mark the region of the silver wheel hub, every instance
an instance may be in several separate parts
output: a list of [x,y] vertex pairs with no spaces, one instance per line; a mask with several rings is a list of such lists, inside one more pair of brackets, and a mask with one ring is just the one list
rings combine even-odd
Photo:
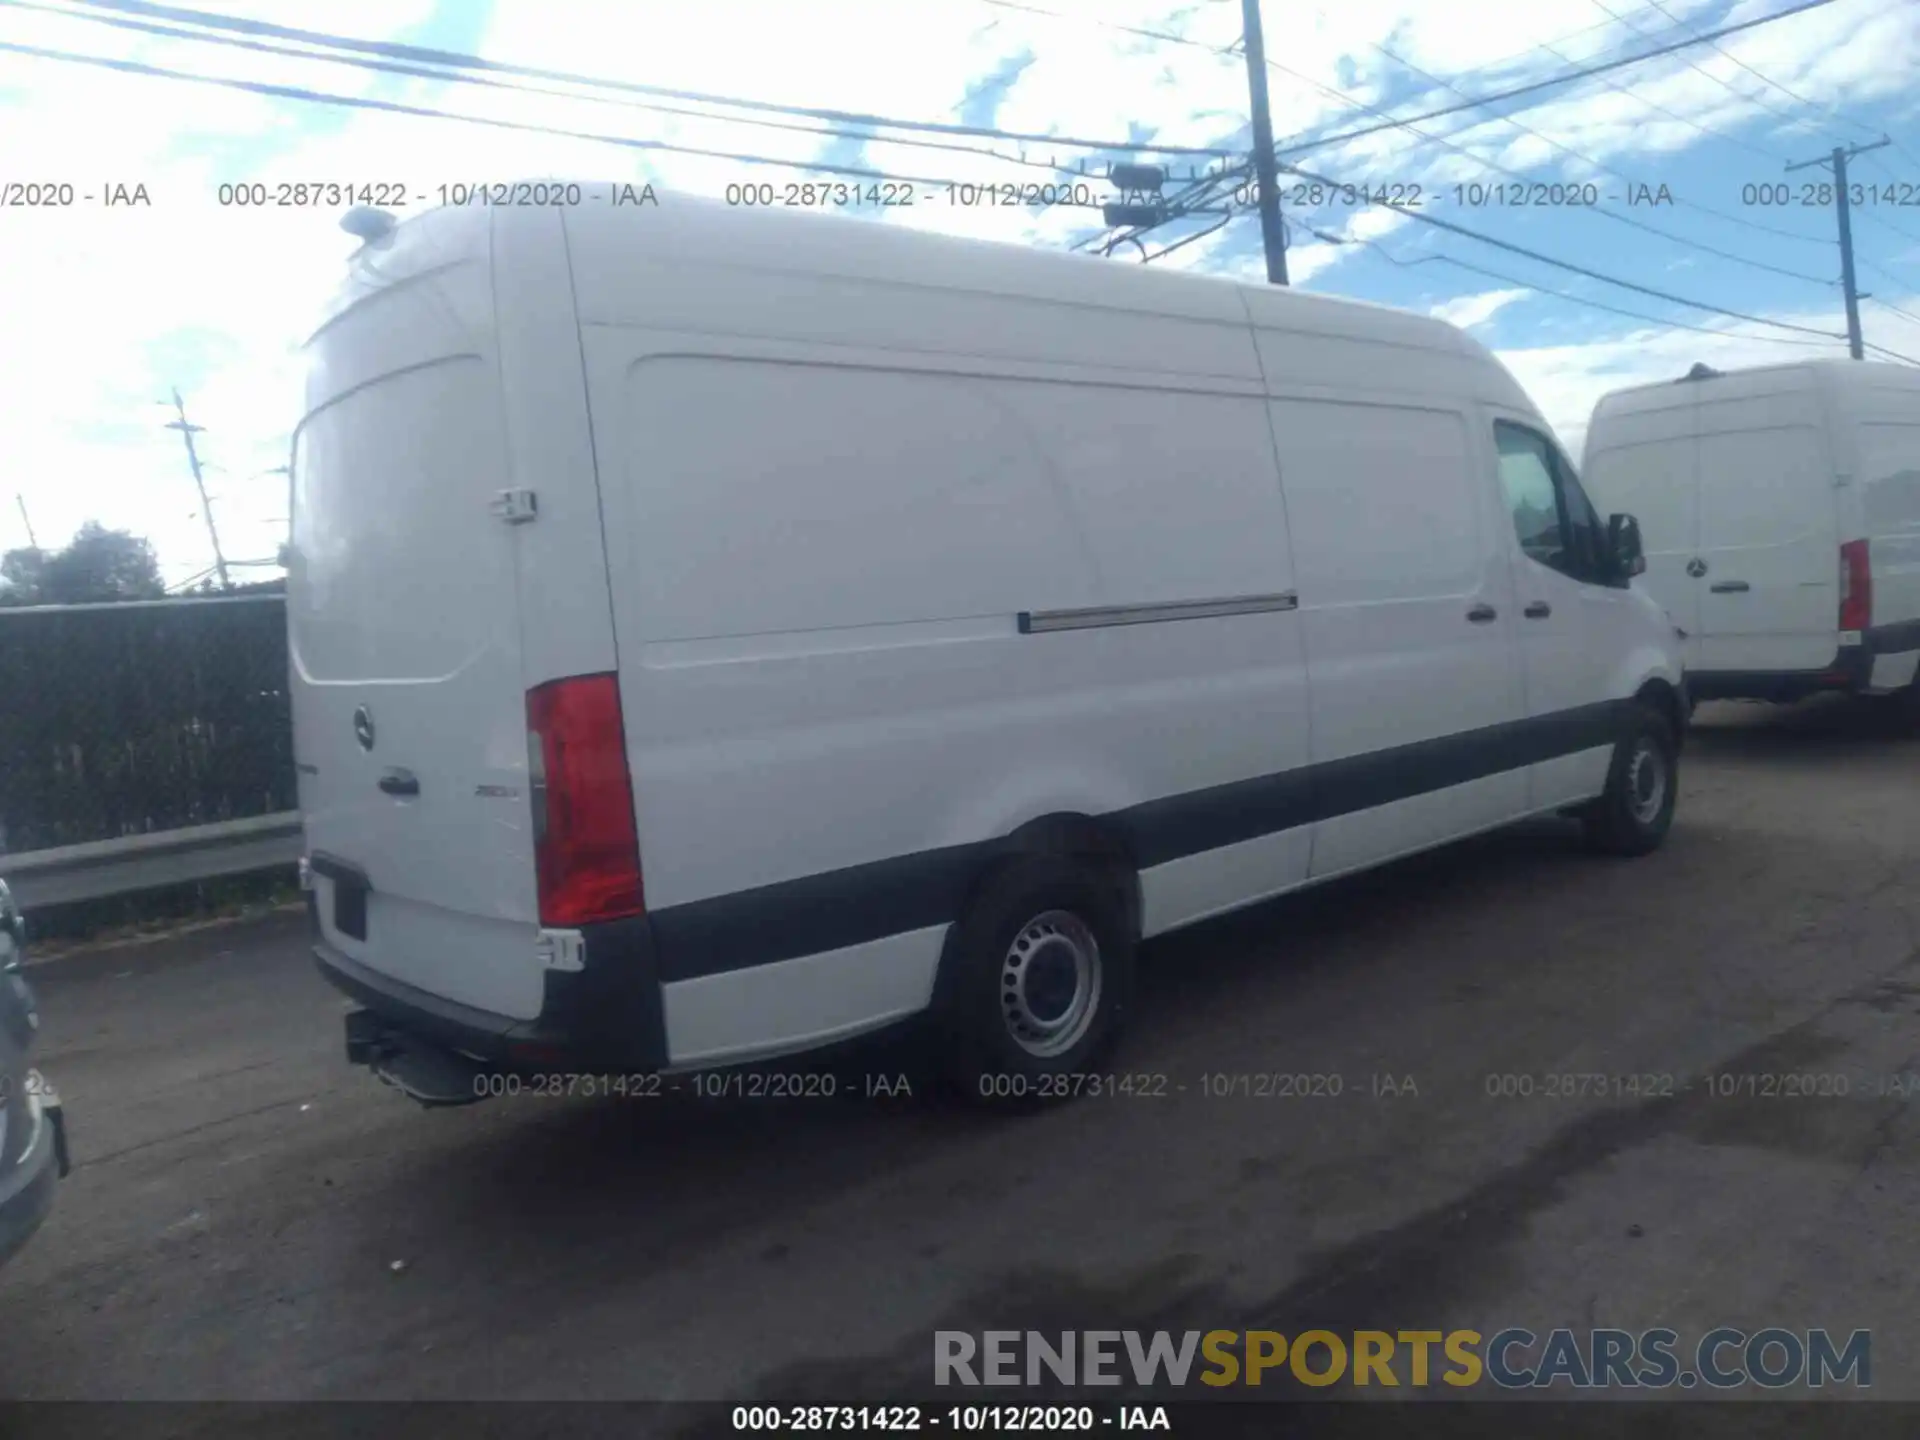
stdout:
[[1649,825],[1657,819],[1665,802],[1669,781],[1666,757],[1652,741],[1643,738],[1637,742],[1629,760],[1626,777],[1626,797],[1630,814],[1638,824]]
[[1035,917],[1020,930],[1008,947],[1001,966],[1000,991],[1003,1020],[1016,1043],[1035,1057],[1047,1058],[1063,1054],[1085,1037],[1093,1022],[1101,995],[1102,967],[1098,942],[1087,924],[1071,912],[1055,910]]

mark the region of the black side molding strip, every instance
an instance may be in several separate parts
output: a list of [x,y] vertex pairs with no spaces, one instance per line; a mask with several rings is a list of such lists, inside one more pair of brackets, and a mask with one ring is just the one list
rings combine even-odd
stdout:
[[[1616,742],[1633,710],[1632,700],[1605,702],[1149,801],[1103,817],[1126,837],[1136,865],[1144,868]],[[686,980],[834,950],[956,920],[974,881],[1004,851],[1005,841],[994,840],[909,854],[650,912],[661,982]]]
[[1920,649],[1920,618],[1871,628],[1862,634],[1863,647],[1873,654],[1897,654]]

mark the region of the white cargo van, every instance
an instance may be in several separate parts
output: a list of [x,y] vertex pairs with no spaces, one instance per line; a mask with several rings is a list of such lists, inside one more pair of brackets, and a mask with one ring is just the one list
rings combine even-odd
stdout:
[[1920,371],[1894,364],[1825,360],[1722,373],[1698,365],[1685,379],[1612,392],[1598,402],[1588,432],[1583,470],[1598,503],[1634,513],[1644,525],[1650,591],[1686,633],[1686,662],[1693,698],[1795,699],[1823,689],[1897,694],[1917,720],[1920,711]]
[[1661,842],[1673,810],[1684,685],[1673,628],[1637,586],[1637,527],[1600,521],[1525,393],[1484,350],[1441,321],[1284,290],[915,232],[905,226],[667,198],[658,208],[442,209],[397,224],[359,213],[350,281],[310,343],[309,398],[295,440],[289,605],[299,780],[317,957],[327,977],[366,1007],[348,1018],[349,1055],[425,1101],[469,1100],[513,1072],[652,1075],[780,1057],[920,1015],[964,1086],[1018,1096],[1091,1064],[1121,1022],[1137,940],[1534,813],[1579,807],[1603,848],[1640,854]]

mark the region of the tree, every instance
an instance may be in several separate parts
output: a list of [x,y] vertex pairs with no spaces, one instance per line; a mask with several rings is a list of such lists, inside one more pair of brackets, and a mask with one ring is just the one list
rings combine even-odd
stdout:
[[151,543],[124,530],[110,530],[95,521],[87,521],[66,547],[53,553],[34,549],[12,550],[0,559],[0,578],[6,581],[0,605],[73,604],[159,598],[166,593]]
[[0,559],[0,600],[0,604],[29,605],[36,603],[43,587],[47,553],[37,548],[22,548],[9,551]]

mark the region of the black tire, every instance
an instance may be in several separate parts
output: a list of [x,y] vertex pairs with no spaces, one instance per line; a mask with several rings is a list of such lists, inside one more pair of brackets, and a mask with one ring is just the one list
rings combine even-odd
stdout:
[[1887,706],[1896,729],[1912,732],[1920,732],[1920,675],[1916,675],[1915,679],[1887,698]]
[[942,962],[936,1016],[944,1072],[961,1095],[970,1102],[1022,1108],[1072,1097],[1116,1039],[1131,1001],[1135,944],[1122,899],[1110,875],[1064,857],[1038,856],[1015,861],[986,882],[950,936]]
[[1589,843],[1600,852],[1620,856],[1640,856],[1659,848],[1671,825],[1678,790],[1678,744],[1669,720],[1650,706],[1635,705],[1631,725],[1616,746],[1604,793],[1589,805],[1583,816]]

